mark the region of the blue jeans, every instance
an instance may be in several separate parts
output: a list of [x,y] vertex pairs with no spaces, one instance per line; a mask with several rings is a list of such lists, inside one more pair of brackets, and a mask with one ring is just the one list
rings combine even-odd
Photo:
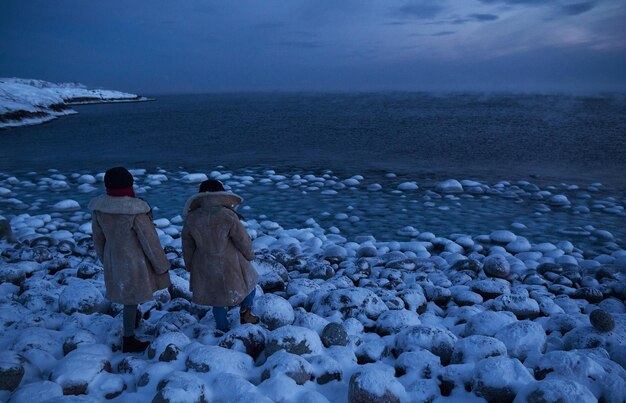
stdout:
[[[229,327],[227,316],[227,307],[213,307],[213,312],[216,323],[217,330],[228,331]],[[256,291],[255,287],[246,298],[240,304],[241,308],[250,308],[252,307]]]

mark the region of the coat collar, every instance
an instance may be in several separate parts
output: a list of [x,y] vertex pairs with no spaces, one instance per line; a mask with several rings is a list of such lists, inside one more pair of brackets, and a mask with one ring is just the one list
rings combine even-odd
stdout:
[[115,197],[107,195],[101,195],[91,200],[88,206],[89,209],[111,214],[139,214],[148,213],[151,209],[147,202],[139,198],[125,197]]
[[185,215],[194,210],[203,206],[222,206],[232,208],[243,203],[243,199],[239,196],[233,193],[227,192],[204,192],[202,193],[197,193],[189,198],[185,205],[183,213]]

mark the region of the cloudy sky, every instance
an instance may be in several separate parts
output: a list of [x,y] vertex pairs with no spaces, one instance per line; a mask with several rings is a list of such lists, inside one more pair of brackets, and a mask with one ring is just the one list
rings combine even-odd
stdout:
[[79,81],[91,86],[112,88],[148,94],[231,91],[298,90],[328,91],[403,90],[447,91],[452,90],[485,90],[563,92],[626,91],[626,2],[622,0],[280,0],[237,1],[188,0],[3,0],[0,16],[0,76],[15,76],[60,81]]

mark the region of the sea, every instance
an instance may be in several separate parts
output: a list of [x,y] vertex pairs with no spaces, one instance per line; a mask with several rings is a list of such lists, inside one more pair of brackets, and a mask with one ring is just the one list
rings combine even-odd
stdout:
[[[253,178],[253,184],[244,186],[233,178],[233,188],[246,198],[246,217],[275,221],[285,228],[303,227],[309,218],[351,239],[360,235],[371,235],[379,239],[408,239],[406,225],[443,236],[457,234],[480,235],[496,229],[516,229],[534,242],[578,239],[587,244],[594,228],[610,231],[619,240],[626,237],[626,94],[580,95],[455,93],[443,94],[394,92],[390,93],[249,93],[151,96],[152,102],[74,106],[78,113],[41,125],[0,131],[0,180],[14,177],[40,185],[15,192],[26,207],[35,204],[41,210],[61,199],[75,199],[85,206],[92,193],[74,193],[76,183],[67,192],[47,191],[40,178],[63,174],[72,183],[72,175],[100,173],[116,165],[165,174],[169,180],[156,187],[143,182],[145,197],[161,216],[170,218],[180,213],[185,200],[196,191],[197,185],[180,180],[186,173],[214,173]],[[434,195],[435,185],[444,179],[473,180],[504,191],[480,195]],[[531,195],[513,197],[514,191],[534,186],[551,193],[566,195],[572,204],[558,209]],[[293,180],[308,175],[325,176],[327,189],[335,189],[335,195]],[[399,183],[415,182],[420,189],[413,192],[398,192]],[[285,176],[282,185],[268,186],[262,178]],[[15,206],[0,203],[0,214],[11,215]],[[356,175],[359,186],[336,185]],[[366,190],[373,183],[381,185],[381,191]]]

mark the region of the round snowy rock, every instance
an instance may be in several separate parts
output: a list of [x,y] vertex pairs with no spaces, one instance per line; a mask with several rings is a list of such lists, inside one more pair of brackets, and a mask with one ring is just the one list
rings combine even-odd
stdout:
[[450,179],[437,183],[436,187],[436,191],[442,193],[463,193],[463,188],[462,184],[458,181],[454,179]]
[[484,398],[489,402],[509,402],[514,399],[518,391],[529,383],[534,381],[534,378],[526,367],[518,360],[500,356],[484,359],[476,364],[472,380],[472,390],[479,396]]
[[256,315],[258,315],[262,322],[266,324],[271,331],[282,326],[293,324],[295,317],[293,308],[289,302],[280,296],[273,294],[265,294],[260,297],[256,298],[254,304],[254,311]]
[[506,230],[497,230],[492,232],[489,236],[492,241],[498,243],[503,244],[507,244],[514,241],[517,237],[513,232]]
[[56,211],[74,211],[79,210],[81,209],[80,205],[77,201],[69,199],[67,199],[54,204],[53,209]]

